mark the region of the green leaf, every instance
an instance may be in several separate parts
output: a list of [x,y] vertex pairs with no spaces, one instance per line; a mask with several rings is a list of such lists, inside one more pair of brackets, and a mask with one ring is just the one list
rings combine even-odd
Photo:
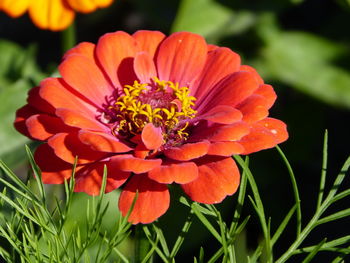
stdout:
[[337,59],[345,54],[349,54],[349,50],[341,45],[305,32],[281,32],[277,30],[271,34],[265,34],[266,27],[261,26],[262,33],[260,35],[265,41],[266,45],[261,51],[262,56],[256,63],[257,68],[264,76],[284,83],[296,89],[317,99],[332,105],[343,107],[350,108],[350,73],[344,69],[335,65],[332,61]]
[[235,12],[231,9],[220,4],[216,1],[212,0],[182,0],[176,17],[172,27],[172,32],[183,31],[188,31],[200,34],[210,40],[215,41],[219,38],[226,35],[242,32],[248,28],[254,23],[255,19],[253,14],[249,12]]

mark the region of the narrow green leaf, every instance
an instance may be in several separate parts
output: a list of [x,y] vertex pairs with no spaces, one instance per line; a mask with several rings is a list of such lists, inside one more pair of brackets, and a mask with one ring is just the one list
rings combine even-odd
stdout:
[[320,219],[317,221],[317,225],[318,225],[333,221],[346,217],[350,216],[350,208],[343,210],[333,214]]
[[281,235],[289,222],[292,216],[296,210],[297,206],[297,204],[295,204],[289,211],[279,226],[272,238],[271,241],[272,246],[274,245]]
[[323,155],[322,166],[320,182],[318,198],[317,203],[317,210],[320,207],[322,202],[325,189],[326,176],[327,172],[327,168],[328,152],[328,132],[329,131],[325,130],[323,148]]
[[326,241],[327,240],[326,238],[324,239],[317,245],[316,245],[309,255],[304,259],[302,263],[308,263],[314,258],[321,248]]

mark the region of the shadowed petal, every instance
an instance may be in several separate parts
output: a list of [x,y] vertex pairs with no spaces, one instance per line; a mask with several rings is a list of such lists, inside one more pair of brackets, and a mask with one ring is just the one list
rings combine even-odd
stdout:
[[101,152],[93,151],[90,146],[84,144],[80,141],[77,133],[69,133],[71,134],[63,133],[59,133],[49,139],[48,142],[49,146],[53,148],[56,155],[63,160],[69,163],[74,163],[76,155],[78,158],[78,164],[84,164],[94,162],[94,161],[108,157],[106,153]]
[[103,74],[99,68],[94,61],[87,57],[82,55],[69,55],[59,66],[59,71],[63,78],[66,83],[88,100],[99,107],[106,104],[109,98],[113,93],[113,89],[105,78]]
[[216,159],[208,160],[208,162],[198,166],[199,172],[198,178],[190,183],[181,185],[181,186],[184,191],[192,200],[197,202],[209,204],[218,203],[222,201],[227,195],[231,195],[236,192],[239,185],[240,180],[240,176],[239,171],[233,159],[231,158],[224,158]]
[[[137,43],[130,35],[122,31],[118,31],[114,33],[108,33],[102,36],[99,40],[95,49],[97,58],[109,79],[113,84],[115,88],[122,88],[124,83],[120,83],[120,80],[118,78],[119,73],[118,72],[121,63],[127,59],[135,56],[137,49]],[[123,73],[127,74],[133,74],[132,68],[130,68]],[[126,84],[131,84],[130,82]]]
[[82,113],[63,108],[61,108],[56,110],[56,115],[61,118],[63,122],[67,125],[83,129],[98,131],[107,131],[108,129],[107,127],[101,124],[101,123],[94,119],[90,118]]
[[150,179],[144,174],[133,176],[124,188],[120,196],[119,203],[119,208],[123,216],[126,216],[136,196],[136,192],[138,192],[138,196],[136,202],[128,220],[130,222],[134,224],[142,223],[145,224],[150,223],[154,221],[166,212],[169,206],[170,201],[170,197],[169,192],[166,185],[158,183]]
[[265,85],[260,85],[258,89],[256,90],[255,94],[263,96],[265,98],[267,106],[267,109],[271,108],[275,101],[277,97],[277,96],[272,86],[271,85],[263,84]]
[[18,131],[28,137],[32,139],[34,139],[30,134],[26,125],[26,120],[31,116],[39,113],[40,112],[36,109],[27,104],[16,111],[16,117],[14,122],[14,126],[16,129]]
[[108,152],[118,153],[131,151],[132,149],[123,143],[121,142],[115,137],[111,135],[105,133],[97,132],[92,132],[81,130],[80,130],[78,135],[81,142],[90,146],[93,150],[97,151]]
[[192,162],[180,162],[176,163],[171,161],[170,163],[166,163],[161,165],[148,172],[149,178],[158,182],[166,184],[170,184],[174,182],[181,184],[188,183],[194,180],[198,177],[198,168],[196,164]]
[[160,46],[157,58],[157,70],[158,68],[159,79],[171,81],[175,83],[178,82],[180,87],[183,86],[189,86],[195,79],[202,70],[207,56],[207,45],[203,37],[196,34],[185,32],[179,32],[171,35],[163,41]]
[[147,159],[137,158],[129,154],[124,154],[122,155],[118,155],[111,158],[110,162],[116,170],[117,169],[128,172],[132,172],[138,174],[147,172],[161,165],[162,161],[161,159]]
[[223,105],[219,105],[202,114],[202,115],[198,114],[196,118],[192,120],[200,120],[202,119],[210,121],[214,123],[226,124],[230,124],[241,120],[242,118],[242,113],[238,110],[230,106]]
[[113,165],[108,162],[100,162],[91,164],[78,171],[75,176],[76,182],[75,180],[75,185],[74,192],[84,192],[90,195],[95,196],[99,195],[103,179],[104,165],[108,166],[107,167],[107,174],[106,187],[105,191],[106,193],[110,192],[124,184],[130,175],[130,173],[121,171],[117,169],[114,169]]
[[163,41],[166,36],[162,33],[158,31],[139,30],[132,35],[135,40],[137,41],[138,51],[144,51],[148,53],[152,59],[154,58],[160,43]]
[[156,68],[154,62],[148,53],[144,52],[138,52],[135,57],[133,66],[136,74],[141,83],[149,83],[152,78],[156,76],[157,76]]
[[37,114],[29,117],[25,122],[29,133],[32,137],[38,140],[42,140],[43,141],[58,133],[63,132],[67,132],[72,131],[75,129],[64,124],[60,118],[55,117],[44,114]]
[[149,124],[146,124],[142,131],[141,136],[143,144],[145,145],[147,149],[151,150],[155,150],[159,148],[163,143],[163,136],[161,128],[157,127],[156,127],[151,123],[147,123]]
[[191,160],[203,156],[208,153],[209,145],[210,145],[208,141],[201,141],[203,142],[191,143],[187,143],[179,147],[172,147],[165,150],[164,153],[167,157],[175,160],[182,161],[186,161]]
[[243,116],[243,121],[247,122],[248,123],[253,123],[263,119],[267,117],[268,115],[268,109],[266,99],[262,96],[254,94],[253,94],[236,107],[242,112]]
[[226,76],[239,70],[240,66],[240,59],[239,55],[227,48],[216,48],[216,49],[208,53],[204,68],[197,80],[194,84],[194,88],[191,90],[191,94],[198,98],[204,95],[217,83]]
[[71,178],[73,165],[62,160],[55,155],[53,149],[49,145],[45,143],[40,145],[36,150],[34,154],[34,158],[37,165],[40,167],[43,183],[50,184],[60,184],[64,183],[64,179],[68,179]]
[[190,137],[190,141],[195,141],[208,140],[212,142],[219,141],[238,141],[244,136],[248,134],[250,130],[249,125],[243,122],[237,122],[230,125],[215,124],[208,126],[206,124],[198,125],[192,132],[193,135]]
[[227,105],[233,107],[240,103],[252,94],[259,86],[254,78],[251,73],[243,71],[239,71],[228,76],[218,83],[213,88],[206,96],[198,99],[197,110],[200,112],[205,112],[214,107],[218,105]]

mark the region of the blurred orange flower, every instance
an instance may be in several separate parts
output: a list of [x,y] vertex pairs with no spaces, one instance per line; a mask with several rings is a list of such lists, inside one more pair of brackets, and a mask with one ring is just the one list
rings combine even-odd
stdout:
[[96,45],[85,41],[68,51],[59,67],[61,78],[47,78],[29,92],[28,104],[18,110],[15,125],[18,131],[33,139],[44,141],[35,152],[35,160],[41,169],[44,183],[59,184],[70,178],[75,157],[79,157],[75,177],[75,191],[96,195],[100,192],[104,164],[108,171],[106,192],[122,187],[119,205],[122,214],[126,215],[138,190],[138,198],[129,219],[132,223],[150,223],[165,213],[168,208],[170,197],[167,185],[174,183],[181,185],[184,192],[194,201],[210,204],[220,202],[227,196],[236,192],[240,181],[240,173],[231,155],[238,154],[247,154],[275,146],[288,138],[286,126],[282,121],[268,117],[268,110],[274,103],[276,95],[272,87],[264,82],[253,68],[241,64],[239,55],[227,48],[207,44],[200,35],[185,32],[175,33],[167,37],[158,31],[139,31],[132,35],[122,32],[109,33],[101,37]]
[[21,16],[27,11],[34,24],[41,29],[46,29],[54,31],[62,30],[68,27],[72,22],[75,16],[75,12],[88,13],[95,11],[98,8],[104,8],[110,5],[115,0],[0,0],[0,11],[4,11],[9,15],[14,18]]

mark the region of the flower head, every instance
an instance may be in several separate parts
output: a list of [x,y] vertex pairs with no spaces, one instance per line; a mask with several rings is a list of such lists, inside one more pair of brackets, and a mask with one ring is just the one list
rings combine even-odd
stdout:
[[68,27],[72,22],[76,13],[74,12],[89,13],[94,11],[98,8],[104,8],[110,5],[114,0],[93,0],[95,1],[87,0],[0,0],[0,11],[4,11],[9,15],[14,18],[22,16],[27,10],[31,19],[36,26],[42,29],[46,29],[54,31],[62,30]]
[[66,53],[59,67],[61,78],[47,78],[29,92],[28,104],[18,110],[15,125],[16,129],[31,138],[43,141],[35,153],[35,160],[41,169],[44,183],[59,184],[70,178],[75,157],[78,156],[75,191],[95,195],[99,194],[103,173],[103,166],[107,166],[108,174],[106,192],[121,188],[122,192],[119,201],[119,208],[124,216],[129,209],[138,191],[138,197],[129,219],[132,223],[149,223],[161,216],[168,209],[170,197],[167,184],[177,183],[193,201],[210,204],[220,202],[228,195],[232,195],[237,190],[240,179],[239,171],[231,155],[236,154],[247,154],[271,147],[286,140],[288,136],[285,123],[269,117],[267,113],[277,97],[272,87],[264,82],[252,67],[241,65],[239,56],[228,48],[208,45],[201,36],[185,32],[175,33],[167,37],[158,31],[139,31],[132,35],[122,32],[109,33],[101,37],[96,45],[88,42],[82,43]]

